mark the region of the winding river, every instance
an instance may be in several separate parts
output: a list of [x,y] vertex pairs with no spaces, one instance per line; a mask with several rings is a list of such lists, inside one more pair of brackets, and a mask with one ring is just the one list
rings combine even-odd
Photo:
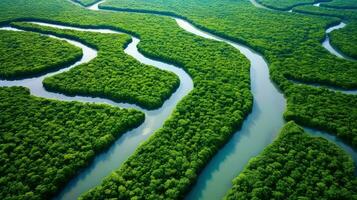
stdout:
[[[221,199],[231,187],[231,182],[243,169],[251,158],[257,155],[268,145],[273,141],[278,131],[285,123],[282,117],[286,104],[284,97],[276,88],[269,78],[268,64],[260,54],[242,45],[201,31],[189,24],[188,22],[182,23],[183,20],[176,19],[180,27],[199,36],[225,42],[236,48],[250,60],[251,64],[251,88],[254,98],[253,111],[244,122],[242,129],[233,135],[233,137],[213,158],[200,175],[196,184],[186,198],[188,200],[205,199]],[[355,163],[355,174],[357,174],[357,150],[335,136],[326,132],[310,128],[304,128],[304,130],[314,136],[322,137],[336,144],[350,154]],[[344,27],[343,23],[326,29],[326,36],[322,45],[333,54],[333,48],[331,45],[327,34],[334,30]],[[255,1],[251,0],[254,5],[259,8],[271,9],[259,4]],[[357,94],[357,91],[340,91],[350,94]],[[340,58],[348,59],[339,53]]]
[[[185,30],[196,35],[206,38],[224,42],[231,45],[237,49],[248,58],[251,64],[251,70],[250,74],[251,80],[251,91],[254,97],[253,108],[252,112],[244,122],[241,130],[237,131],[229,141],[213,158],[201,173],[196,184],[191,191],[186,197],[187,200],[206,199],[213,200],[222,198],[232,186],[231,182],[243,169],[251,158],[257,155],[268,145],[274,140],[280,129],[286,123],[282,117],[286,104],[283,94],[278,90],[270,79],[268,65],[263,56],[246,46],[211,34],[198,29],[188,22],[181,19],[175,18],[179,26]],[[356,167],[357,159],[357,151],[335,136],[326,132],[308,128],[304,129],[314,136],[320,136],[338,145],[353,157]],[[357,167],[355,171],[357,174]]]
[[[221,199],[231,187],[231,182],[242,170],[251,158],[257,155],[268,145],[272,142],[285,122],[282,117],[286,104],[284,97],[270,80],[268,64],[260,54],[245,46],[211,34],[198,29],[184,19],[174,18],[179,26],[186,31],[201,37],[226,43],[233,46],[248,58],[251,63],[251,91],[254,97],[253,111],[244,122],[241,130],[237,131],[224,147],[217,153],[201,173],[196,183],[185,199]],[[60,94],[47,92],[42,85],[42,80],[46,77],[68,70],[83,63],[87,62],[96,57],[97,51],[75,41],[62,38],[74,45],[82,48],[84,56],[81,60],[65,69],[39,77],[14,81],[0,81],[0,86],[20,85],[30,88],[32,95],[69,101],[98,102],[126,108],[133,108],[145,112],[146,120],[141,126],[123,135],[106,151],[97,156],[90,166],[80,172],[78,176],[71,180],[55,199],[75,199],[82,193],[100,184],[103,178],[119,167],[149,135],[162,126],[163,122],[170,114],[180,99],[189,93],[193,87],[192,79],[181,69],[171,65],[149,59],[139,53],[136,47],[140,40],[134,37],[132,41],[124,51],[144,64],[152,65],[161,69],[172,71],[180,77],[180,87],[160,109],[149,111],[134,105],[114,102],[106,99],[76,96],[70,97]],[[323,137],[333,142],[342,148],[352,156],[356,164],[357,160],[357,152],[333,135],[324,132],[305,128],[312,135]],[[105,33],[110,32],[120,33],[115,31],[103,29],[86,29],[42,23],[36,23],[45,26],[51,26],[57,28],[84,31],[93,31]],[[87,8],[93,10],[99,10],[98,6],[103,0]]]
[[[103,98],[99,98],[79,96],[68,96],[58,93],[54,93],[46,91],[41,82],[47,77],[67,71],[81,64],[89,62],[97,56],[97,51],[79,42],[65,38],[61,38],[51,35],[45,35],[58,39],[64,40],[75,46],[81,48],[83,53],[81,60],[72,65],[57,71],[36,77],[12,81],[4,80],[0,80],[0,86],[23,86],[29,88],[32,95],[40,97],[65,101],[74,101],[98,103],[104,103],[123,108],[131,108],[139,110],[145,113],[145,121],[139,127],[127,132],[123,135],[107,150],[96,156],[90,166],[80,171],[79,175],[72,179],[55,199],[76,199],[84,192],[100,184],[104,177],[105,177],[120,166],[135,150],[138,146],[150,136],[154,132],[162,126],[164,122],[169,116],[179,101],[193,89],[193,82],[189,75],[184,70],[173,65],[147,58],[138,51],[137,46],[140,41],[138,38],[132,36],[132,42],[125,48],[124,52],[133,57],[143,64],[151,65],[163,70],[171,71],[179,77],[180,81],[180,86],[163,105],[161,108],[154,110],[147,110],[135,105],[124,103],[119,103]],[[62,29],[67,29],[81,31],[107,33],[112,33],[123,34],[116,31],[105,29],[85,29],[73,27],[52,24],[35,22],[30,23]],[[2,27],[0,30],[23,31],[18,29],[10,27]]]

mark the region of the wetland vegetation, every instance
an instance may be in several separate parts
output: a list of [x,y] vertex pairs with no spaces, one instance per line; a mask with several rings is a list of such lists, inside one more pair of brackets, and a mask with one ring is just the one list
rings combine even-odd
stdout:
[[78,48],[66,42],[44,36],[37,33],[17,32],[5,30],[0,30],[0,78],[15,79],[32,76],[47,71],[61,68],[77,61],[82,55],[81,49]]
[[126,131],[139,125],[144,119],[143,113],[134,110],[120,109],[105,105],[85,104],[77,102],[65,102],[40,98],[31,96],[26,88],[20,87],[0,87],[0,94],[0,134],[0,161],[1,165],[0,170],[1,174],[0,183],[1,190],[0,199],[47,199],[52,195],[82,168],[88,165],[97,153],[108,147],[117,138]]
[[233,182],[233,186],[227,195],[225,199],[292,199],[328,199],[332,200],[337,199],[355,199],[357,194],[357,179],[354,175],[354,170],[353,162],[349,156],[343,151],[333,144],[322,138],[309,136],[304,130],[293,122],[288,122],[283,128],[279,134],[278,138],[270,145],[258,156],[252,159],[246,167]]
[[[130,199],[183,199],[195,183],[199,175],[212,158],[241,126],[252,109],[253,101],[249,62],[239,51],[226,43],[210,40],[191,34],[180,28],[170,16],[178,16],[209,32],[248,46],[262,54],[269,64],[270,77],[288,100],[284,118],[299,124],[327,131],[343,139],[353,147],[357,147],[357,121],[356,96],[337,92],[338,88],[357,89],[357,62],[337,57],[322,47],[326,28],[338,23],[343,19],[351,21],[346,28],[331,33],[331,43],[348,56],[355,57],[356,39],[347,33],[355,31],[355,12],[351,10],[339,15],[334,9],[309,6],[299,6],[292,9],[303,13],[294,13],[256,8],[248,0],[230,1],[169,0],[164,2],[139,0],[131,1],[108,0],[99,7],[120,12],[93,11],[64,0],[2,0],[0,4],[0,24],[16,26],[23,29],[77,40],[97,50],[97,57],[68,71],[45,79],[43,83],[46,89],[70,95],[83,95],[108,98],[114,100],[137,104],[146,109],[158,109],[179,86],[180,82],[176,75],[141,63],[124,53],[123,49],[132,41],[130,35],[140,38],[138,49],[145,56],[182,67],[191,77],[195,88],[180,101],[162,127],[139,146],[125,162],[105,178],[101,184],[82,195],[79,199],[100,199],[107,198]],[[47,198],[60,190],[63,185],[100,152],[126,131],[143,123],[144,113],[130,109],[121,109],[108,106],[42,99],[30,95],[27,89],[19,87],[1,87],[0,91],[2,116],[0,128],[2,163],[0,185],[5,188],[1,194],[2,199],[19,198]],[[287,198],[296,190],[295,197],[314,198],[318,196],[330,199],[334,197],[343,199],[356,198],[356,185],[351,158],[336,146],[322,139],[309,137],[293,122],[288,122],[277,140],[253,160],[236,180],[227,198],[234,198],[238,196]],[[123,34],[106,34],[64,30],[27,23],[22,21],[36,21],[85,28],[105,28],[123,32]],[[283,10],[290,9],[297,2],[292,0],[273,8]],[[336,91],[317,87],[311,84],[334,86]],[[85,7],[98,1],[83,1],[79,3]],[[63,51],[64,61],[74,54]],[[277,186],[271,180],[283,177]],[[37,33],[24,32],[39,37],[48,38]],[[265,164],[266,168],[258,168],[256,163]],[[36,48],[35,56],[40,55],[41,48]],[[303,178],[298,178],[302,173],[306,173]],[[53,153],[48,149],[54,145]],[[327,177],[322,180],[316,180],[323,176]],[[303,84],[298,84],[291,80],[296,80]],[[11,31],[11,37],[17,34]],[[20,170],[15,172],[17,165]],[[311,178],[312,182],[305,182]],[[47,52],[53,54],[57,51]]]

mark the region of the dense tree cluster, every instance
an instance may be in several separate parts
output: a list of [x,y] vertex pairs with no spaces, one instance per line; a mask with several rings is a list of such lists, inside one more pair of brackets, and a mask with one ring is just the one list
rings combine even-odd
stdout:
[[199,172],[202,168],[231,135],[232,131],[236,129],[237,124],[243,120],[250,107],[249,92],[245,96],[238,90],[233,88],[228,84],[218,84],[208,81],[204,87],[199,86],[187,97],[180,103],[170,119],[164,125],[161,129],[152,136],[149,140],[139,147],[135,153],[116,171],[104,180],[102,184],[83,196],[82,199],[108,199],[112,198],[127,199],[177,199],[182,198],[185,192],[188,191],[191,184],[197,177]]
[[[251,109],[252,103],[252,97],[249,91],[250,87],[249,72],[249,62],[235,49],[228,45],[194,36],[179,28],[174,20],[164,17],[141,14],[105,12],[96,13],[68,4],[61,0],[45,1],[46,0],[32,1],[31,7],[38,8],[33,12],[25,7],[20,7],[11,1],[5,0],[6,4],[0,1],[0,5],[7,8],[0,7],[1,12],[0,19],[33,18],[55,21],[74,26],[97,27],[104,27],[125,31],[140,37],[139,51],[154,58],[160,58],[171,62],[183,67],[193,78],[195,86],[194,90],[179,104],[178,108],[159,132],[155,133],[150,141],[155,144],[156,148],[161,150],[152,150],[152,146],[145,143],[139,148],[140,154],[134,154],[124,166],[131,165],[130,161],[137,160],[140,165],[136,170],[125,170],[126,167],[122,167],[118,170],[123,172],[120,176],[124,177],[128,186],[124,194],[132,197],[145,195],[139,190],[159,198],[181,198],[195,180],[199,171],[203,168],[208,161],[237,128]],[[152,165],[158,166],[171,170],[158,179],[151,177],[155,169]],[[101,195],[117,198],[118,185],[109,182],[112,189]],[[183,167],[177,168],[176,158],[184,161],[189,159],[192,164],[188,165],[181,162]],[[88,197],[102,192],[101,187],[109,187],[105,182],[93,193],[88,193]],[[158,189],[152,190],[153,185],[146,187],[142,187],[147,181],[151,181]],[[184,149],[189,140],[193,149]],[[20,9],[16,14],[5,11],[15,9]],[[57,6],[61,6],[61,12],[52,9]],[[126,176],[127,172],[134,173],[134,176]],[[166,155],[168,151],[162,151],[172,149],[172,153]],[[141,149],[150,148],[150,151],[142,151]],[[175,174],[175,180],[173,180],[172,174]],[[171,184],[180,182],[180,185]]]
[[336,48],[346,55],[353,58],[357,59],[357,10],[344,10],[341,13],[341,9],[326,8],[322,7],[305,6],[301,6],[293,9],[298,12],[324,16],[324,15],[328,16],[337,17],[343,19],[347,21],[347,26],[342,29],[336,30],[330,33],[331,44]]
[[285,125],[277,139],[258,156],[252,159],[240,175],[234,179],[232,188],[225,198],[234,200],[241,199],[243,200],[248,199],[309,199],[348,200],[357,198],[357,178],[353,175],[354,167],[352,159],[342,150],[333,144],[322,138],[308,136],[301,127],[292,122],[290,122]]
[[357,100],[356,96],[333,92],[327,89],[313,87],[309,86],[299,85],[288,91],[288,106],[287,110],[284,114],[284,117],[289,120],[294,120],[300,123],[325,130],[336,134],[350,143],[355,147],[357,147]]
[[294,7],[294,11],[302,13],[311,14],[319,16],[324,16],[337,17],[343,19],[348,20],[348,23],[352,22],[356,22],[357,18],[357,10],[353,9],[338,9],[326,7],[319,6],[321,7],[311,6],[312,5],[308,6],[299,6],[295,8]]
[[280,10],[282,10],[286,11],[291,9],[294,7],[299,5],[312,4],[316,1],[314,0],[256,0],[259,4],[263,5],[269,8]]
[[346,55],[355,59],[357,59],[357,12],[356,13],[356,20],[352,23],[348,23],[346,27],[342,29],[337,31],[333,31],[330,35],[331,40],[331,44],[342,52]]
[[[209,160],[227,140],[251,109],[252,99],[249,89],[249,63],[234,48],[224,44],[195,37],[175,27],[175,23],[162,21],[161,26],[170,29],[170,32],[162,32],[156,29],[155,33],[147,31],[143,36],[138,50],[151,57],[160,58],[184,67],[193,78],[195,85],[194,89],[178,106],[170,118],[159,131],[154,134],[149,140],[138,148],[135,154],[130,157],[120,168],[105,180],[102,184],[83,196],[82,199],[105,198],[114,198],[127,199],[131,198],[172,199],[181,198],[187,192],[201,170]],[[165,38],[165,43],[153,38]],[[152,37],[143,37],[150,34]]]
[[334,8],[339,9],[353,9],[357,8],[357,1],[355,0],[256,0],[256,1],[265,6],[273,9],[284,10],[289,10],[297,6],[304,5],[311,5],[314,3],[320,2],[320,7]]
[[[292,79],[310,83],[317,83],[348,88],[357,88],[357,63],[342,59],[332,55],[322,47],[321,43],[324,39],[324,33],[327,26],[339,22],[336,18],[330,18],[319,16],[312,16],[293,13],[270,11],[254,8],[248,2],[224,3],[211,0],[209,4],[193,0],[185,0],[190,3],[181,5],[181,1],[169,0],[159,4],[155,1],[145,2],[141,0],[120,2],[109,0],[101,7],[108,8],[118,8],[146,10],[152,10],[158,12],[173,13],[184,16],[200,27],[223,36],[246,43],[262,53],[270,63],[271,77],[290,99],[296,96],[305,96],[312,92],[315,106],[308,115],[299,121],[307,125],[317,125],[335,133],[339,126],[339,135],[349,135],[348,139],[354,138],[353,133],[346,130],[356,130],[357,123],[346,123],[346,119],[354,118],[348,108],[354,108],[346,99],[354,99],[355,97],[338,94],[345,101],[336,101],[334,93],[319,97],[314,90],[304,90],[288,81]],[[295,104],[288,106],[288,110],[295,107],[304,108],[305,111],[312,106],[302,101],[288,101]],[[295,114],[290,110],[289,116],[302,116],[300,111],[294,108]],[[354,11],[344,12],[351,20]],[[337,115],[331,114],[330,106],[334,111],[341,114]],[[207,14],[208,7],[205,11],[197,8],[205,8],[209,6],[210,13]],[[336,108],[336,102],[345,109]],[[346,38],[354,37],[345,33]],[[351,39],[351,47],[356,45]],[[315,9],[322,9],[318,7],[308,6]],[[223,12],[225,17],[219,17]],[[207,19],[207,15],[212,16]],[[314,123],[318,119],[319,123]],[[245,20],[248,18],[253,20]],[[325,115],[330,117],[322,117]]]
[[30,96],[29,91],[22,87],[0,87],[0,94],[0,183],[0,199],[46,199],[55,192],[81,168],[86,166],[96,153],[109,146],[115,139],[126,131],[141,124],[145,118],[143,113],[133,110],[115,108],[106,105],[86,104],[75,102],[63,102]]
[[326,2],[320,4],[320,6],[325,7],[335,8],[340,9],[357,9],[357,1],[355,0],[335,0]]
[[174,73],[161,70],[155,67],[142,64],[132,57],[127,55],[123,50],[131,40],[130,36],[123,34],[106,34],[57,29],[26,23],[17,23],[13,24],[24,29],[49,33],[63,37],[69,37],[83,42],[99,50],[97,58],[90,62],[74,68],[67,72],[56,75],[45,79],[44,82],[45,89],[62,92],[71,95],[78,94],[94,96],[102,96],[117,101],[122,101],[135,103],[143,107],[151,109],[160,107],[179,85],[179,79]]
[[101,8],[112,9],[152,10],[152,11],[178,15],[188,19],[199,27],[230,39],[242,42],[262,53],[267,59],[273,68],[277,69],[275,73],[299,80],[349,88],[357,88],[357,63],[339,59],[323,48],[321,44],[324,38],[324,32],[326,27],[331,24],[338,23],[338,19],[324,17],[304,15],[293,13],[270,11],[263,9],[253,7],[250,2],[246,1],[236,1],[238,2],[210,0],[209,3],[196,0],[184,0],[180,1],[172,0],[168,0],[164,2],[139,0],[134,1],[124,0],[121,1],[109,0],[102,4]]
[[34,33],[0,30],[0,78],[13,79],[38,74],[45,71],[57,69],[75,62],[81,58],[82,54],[81,49],[70,44],[68,42],[55,39],[35,33]]
[[[201,39],[180,29],[172,19],[155,15],[131,13],[93,12],[75,6],[63,0],[2,0],[0,4],[0,22],[4,23],[12,20],[28,18],[67,24],[73,26],[114,28],[141,37],[140,51],[155,58],[160,58],[181,65],[194,79],[195,89],[179,104],[177,109],[161,130],[140,147],[135,154],[100,185],[82,198],[133,198],[176,199],[181,197],[195,181],[198,173],[217,150],[229,137],[242,121],[251,108],[252,98],[249,92],[249,65],[246,59],[234,49],[222,43]],[[136,0],[131,3],[157,11],[172,12],[186,17],[200,27],[232,39],[246,43],[263,54],[271,65],[271,74],[273,79],[285,93],[290,90],[300,93],[295,87],[287,78],[351,88],[357,87],[356,72],[356,63],[343,60],[331,55],[319,43],[324,39],[324,30],[330,23],[337,23],[337,19],[270,11],[255,8],[247,1],[238,1],[214,0],[206,1],[192,0],[178,1],[168,0],[160,3]],[[319,123],[323,125],[333,121],[338,122],[347,115],[333,115],[329,120]],[[322,101],[329,97],[329,102],[335,98],[330,95],[321,99],[317,96],[316,101]],[[315,108],[319,111],[325,109],[327,104],[315,103],[322,106]],[[120,6],[126,5],[126,1],[120,1]],[[350,125],[355,128],[355,122]],[[311,116],[309,122],[315,117]]]

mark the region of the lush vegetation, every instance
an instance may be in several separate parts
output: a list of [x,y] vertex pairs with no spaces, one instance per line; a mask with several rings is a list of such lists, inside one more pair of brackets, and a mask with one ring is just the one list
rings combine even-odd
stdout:
[[346,55],[353,58],[357,58],[357,10],[345,10],[341,11],[341,9],[326,8],[322,7],[305,6],[301,6],[293,9],[298,12],[319,15],[324,15],[336,17],[343,19],[347,22],[347,26],[345,28],[334,31],[330,33],[331,43],[333,46],[342,52]]
[[[186,0],[187,3],[171,0],[160,3],[153,1],[119,1],[109,0],[101,7],[115,9],[123,9],[152,10],[156,12],[170,13],[183,16],[202,28],[223,36],[245,43],[262,53],[270,64],[270,76],[290,99],[300,95],[305,96],[310,94],[314,96],[315,106],[308,116],[303,117],[297,109],[289,110],[291,108],[297,107],[307,109],[310,105],[302,101],[289,101],[288,105],[289,117],[292,117],[305,125],[318,125],[314,121],[319,118],[318,128],[324,127],[330,131],[336,130],[336,127],[346,127],[346,123],[340,123],[348,119],[355,118],[349,110],[333,106],[333,102],[337,102],[334,95],[321,96],[313,95],[321,90],[314,88],[302,88],[288,81],[292,79],[302,82],[314,83],[351,88],[357,88],[357,63],[341,59],[331,54],[322,47],[321,43],[324,39],[324,34],[326,27],[339,22],[336,18],[330,18],[326,17],[266,10],[253,7],[249,2],[241,1],[235,3],[210,0],[209,4],[193,0]],[[355,133],[346,131],[356,129],[357,124],[353,121],[352,123],[347,123],[348,129],[340,129],[341,135],[349,135],[348,138],[354,138]],[[337,103],[344,108],[351,106],[346,100],[354,97],[341,94],[345,100]],[[326,108],[331,106],[336,113],[344,113],[339,115],[333,115]],[[325,115],[330,115],[329,119],[323,116]],[[330,128],[331,124],[334,124],[334,129]],[[327,106],[326,101],[331,103]],[[318,7],[308,6],[318,9]]]
[[304,0],[255,0],[259,3],[265,6],[273,9],[284,10],[289,10],[297,6],[302,5],[311,5],[315,3],[320,2],[320,6],[323,7],[333,8],[340,9],[353,9],[357,8],[357,1],[355,0]]
[[106,105],[86,104],[75,102],[63,102],[39,98],[30,96],[27,89],[20,87],[0,87],[0,94],[0,176],[0,199],[46,199],[55,192],[81,168],[87,165],[94,155],[111,144],[116,138],[129,129],[139,125],[144,119],[144,113],[133,110],[114,108]]
[[[210,159],[217,150],[223,145],[234,129],[237,129],[236,125],[244,119],[244,113],[248,112],[249,108],[245,96],[249,98],[249,93],[244,96],[238,95],[240,90],[231,88],[229,84],[218,85],[214,83],[210,83],[208,87],[199,86],[186,98],[178,105],[172,116],[159,131],[154,134],[150,139],[137,149],[137,151],[116,171],[104,180],[102,184],[83,196],[82,199],[108,199],[112,198],[127,199],[177,199],[182,198],[184,193],[190,189],[189,187],[197,177],[199,171]],[[246,110],[239,111],[244,105]],[[201,98],[210,96],[210,98]]]
[[346,10],[342,9],[337,9],[325,7],[307,6],[299,6],[295,8],[294,7],[294,11],[302,13],[311,14],[319,16],[326,16],[337,17],[345,20],[349,22],[347,23],[353,22],[351,23],[355,23],[357,19],[357,10],[349,9]]
[[131,40],[130,36],[123,34],[106,34],[56,29],[48,27],[42,27],[38,25],[25,23],[18,23],[14,26],[19,26],[23,29],[32,30],[73,38],[81,41],[99,50],[97,58],[90,62],[76,67],[69,71],[45,79],[43,83],[46,89],[57,91],[72,95],[77,94],[96,96],[103,96],[114,100],[135,103],[143,107],[151,109],[160,107],[165,101],[179,85],[179,80],[174,73],[164,71],[152,66],[148,66],[140,63],[132,57],[127,55],[123,50]]
[[348,200],[357,198],[357,178],[353,175],[354,167],[352,159],[342,150],[333,144],[322,138],[308,136],[303,129],[292,122],[288,122],[281,131],[279,137],[258,156],[252,159],[243,171],[233,182],[233,187],[226,196],[226,199],[299,199],[323,199],[336,200],[334,199]]
[[333,31],[330,35],[331,40],[331,44],[342,52],[346,55],[353,58],[357,59],[357,20],[353,23],[348,23],[346,27],[342,29],[337,31]]
[[[138,50],[149,56],[166,60],[181,66],[192,76],[195,86],[192,92],[180,103],[167,123],[145,143],[136,152],[115,174],[123,177],[127,186],[123,195],[133,198],[136,196],[143,197],[144,193],[159,198],[181,198],[195,180],[199,171],[203,168],[208,161],[228,139],[242,122],[246,114],[251,110],[252,102],[252,97],[250,93],[249,63],[237,50],[226,44],[200,38],[181,30],[172,19],[152,15],[128,13],[94,12],[79,8],[61,0],[45,1],[31,1],[31,5],[26,6],[28,1],[17,0],[17,2],[11,1],[0,2],[1,20],[11,21],[15,19],[32,18],[69,24],[73,26],[98,27],[107,27],[128,32],[140,37],[141,41]],[[118,198],[118,188],[126,187],[120,183],[108,186],[105,182],[100,186],[84,197],[97,196]],[[158,168],[153,166],[160,166],[160,171],[167,171],[160,179],[152,177]],[[102,189],[108,187],[115,188],[104,193]],[[137,161],[140,165],[133,165],[132,161]],[[8,12],[17,8],[17,13]],[[38,9],[32,11],[33,6]],[[18,7],[21,2],[24,6]],[[131,171],[125,166],[130,166]],[[60,10],[53,9],[60,7]],[[171,183],[181,183],[176,185]]]
[[[249,89],[249,65],[246,59],[233,48],[225,44],[196,37],[178,28],[174,20],[154,15],[131,13],[94,12],[79,8],[66,1],[58,0],[47,1],[43,0],[2,0],[0,4],[0,22],[5,23],[20,19],[35,19],[86,27],[107,27],[131,33],[142,38],[138,49],[146,55],[175,63],[184,68],[193,78],[195,85],[194,89],[179,105],[165,125],[146,142],[138,148],[135,154],[99,186],[83,196],[83,198],[132,198],[177,199],[182,197],[196,179],[199,172],[242,122],[252,105],[252,99]],[[269,11],[255,8],[247,1],[235,1],[217,0],[201,1],[195,0],[155,2],[156,1],[145,2],[137,0],[125,8],[127,1],[120,1],[119,7],[126,9],[147,6],[146,10],[154,7],[155,12],[169,12],[186,17],[197,25],[216,33],[238,41],[242,41],[262,53],[270,63],[272,78],[287,95],[308,95],[318,89],[310,88],[302,90],[294,90],[297,86],[289,81],[288,78],[349,88],[357,88],[356,72],[357,73],[356,63],[343,60],[329,54],[321,45],[326,27],[339,20],[324,17]],[[316,103],[315,111],[306,121],[310,122],[318,115],[327,115],[326,104]],[[320,121],[321,127],[334,121],[341,127],[339,121],[351,112],[343,110],[344,115],[332,115],[329,121]],[[334,96],[330,95],[325,97],[316,96],[315,102],[323,102],[328,98],[333,103]],[[304,102],[290,101],[299,105],[305,106]],[[356,127],[356,123],[352,122],[349,126]],[[116,3],[108,1],[107,7],[112,4]],[[338,105],[346,105],[344,100]],[[299,115],[292,112],[288,116]]]
[[355,0],[332,0],[334,1],[330,1],[325,3],[320,4],[320,6],[334,8],[345,9],[343,8],[350,9],[357,9],[357,1]]
[[0,78],[13,79],[33,75],[50,70],[57,69],[75,62],[75,61],[79,60],[82,55],[81,49],[70,44],[65,41],[62,41],[35,33],[34,33],[0,30]]
[[[272,69],[277,76],[284,76],[307,82],[312,82],[348,88],[353,88],[357,87],[357,80],[354,78],[357,74],[357,63],[342,60],[332,55],[321,46],[321,41],[323,41],[325,28],[330,25],[338,22],[338,19],[317,16],[313,16],[267,10],[253,7],[249,1],[239,1],[235,2],[210,0],[209,3],[196,0],[186,0],[182,1],[170,0],[164,2],[139,0],[133,1],[124,1],[108,0],[101,5],[101,8],[125,10],[150,10],[163,13],[179,15],[187,18],[198,26],[202,28],[231,39],[245,43],[262,53],[267,59],[271,65]],[[282,78],[278,85],[282,81],[287,80]],[[206,10],[210,10],[209,14]],[[252,20],[245,20],[248,18]]]
[[256,0],[258,3],[270,8],[274,9],[283,10],[289,10],[298,5],[312,4],[316,1],[314,0]]
[[357,117],[357,109],[355,105],[357,105],[357,99],[355,95],[345,95],[347,94],[333,92],[329,90],[320,88],[316,88],[309,86],[299,85],[288,91],[288,106],[287,110],[284,114],[284,117],[289,120],[294,120],[300,123],[328,131],[336,134],[350,143],[355,147],[357,147],[357,131],[356,127]]

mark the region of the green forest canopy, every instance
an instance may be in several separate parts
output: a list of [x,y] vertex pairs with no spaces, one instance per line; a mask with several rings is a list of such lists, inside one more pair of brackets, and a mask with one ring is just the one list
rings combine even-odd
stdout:
[[[25,1],[21,0],[0,2],[0,20],[7,21],[19,18],[35,18],[82,26],[104,26],[122,30],[141,37],[139,49],[147,55],[179,64],[191,75],[195,83],[195,90],[181,102],[173,115],[161,130],[155,134],[147,143],[143,144],[129,160],[101,185],[83,197],[96,197],[100,196],[117,197],[119,191],[125,197],[140,197],[145,193],[160,198],[179,198],[186,192],[188,187],[196,180],[198,171],[202,168],[228,138],[242,121],[251,108],[252,99],[249,90],[249,64],[236,50],[223,44],[198,38],[179,29],[172,19],[152,15],[129,13],[93,12],[78,8],[63,1]],[[310,123],[318,116],[327,115],[330,111],[324,110],[331,104],[322,102],[335,102],[333,95],[321,96],[317,94],[325,90],[308,87],[301,88],[290,82],[288,78],[352,88],[356,87],[356,67],[354,63],[335,58],[322,48],[320,43],[324,35],[324,30],[327,25],[339,21],[331,18],[274,12],[255,8],[247,1],[231,2],[232,1],[211,1],[207,3],[183,3],[179,6],[170,8],[178,9],[187,17],[198,25],[218,34],[237,40],[242,41],[263,53],[270,63],[272,78],[289,98],[299,95],[304,97],[312,95],[316,103],[312,106],[304,101],[290,101],[305,109],[310,109],[311,115],[307,115],[305,122]],[[342,109],[343,115],[331,115],[328,122],[325,118],[321,119],[318,127],[328,127],[327,123],[335,123],[338,128],[347,114],[353,116],[349,110]],[[337,102],[345,109],[351,104],[345,101],[353,97],[341,94],[343,100]],[[349,128],[357,127],[355,123],[349,123]],[[298,112],[290,112],[289,116],[298,115]],[[15,9],[22,11],[17,13],[8,12]],[[192,148],[186,149],[188,143]],[[159,7],[165,4],[155,4]],[[18,7],[21,3],[26,6]],[[339,105],[333,109],[339,109]],[[37,9],[33,10],[34,5]]]
[[278,138],[259,155],[251,160],[244,170],[234,179],[232,188],[225,198],[234,200],[241,199],[307,199],[349,200],[357,198],[357,179],[354,175],[354,167],[352,159],[341,149],[337,146],[320,137],[311,137],[300,127],[293,122],[288,122],[281,131]]
[[34,97],[30,95],[28,89],[21,87],[0,87],[0,176],[0,199],[47,199],[82,168],[86,166],[98,152],[109,146],[115,139],[128,130],[141,124],[144,119],[144,114],[139,111],[115,108],[107,105],[91,104],[85,104],[77,102],[65,102]]
[[0,33],[0,77],[10,79],[19,78],[36,74],[50,70],[59,69],[57,68],[63,67],[75,62],[81,58],[82,54],[81,49],[68,43],[68,42],[41,35],[37,33],[1,30]]
[[76,67],[66,72],[46,78],[43,83],[46,89],[72,95],[76,94],[105,97],[117,101],[135,103],[145,108],[152,109],[160,107],[171,95],[179,85],[180,81],[174,73],[162,70],[152,66],[142,64],[132,57],[124,53],[124,49],[131,41],[131,37],[125,34],[107,34],[68,30],[64,30],[27,23],[14,23],[13,25],[24,29],[42,32],[75,39],[84,43],[98,50],[98,54],[96,58],[89,62]]

